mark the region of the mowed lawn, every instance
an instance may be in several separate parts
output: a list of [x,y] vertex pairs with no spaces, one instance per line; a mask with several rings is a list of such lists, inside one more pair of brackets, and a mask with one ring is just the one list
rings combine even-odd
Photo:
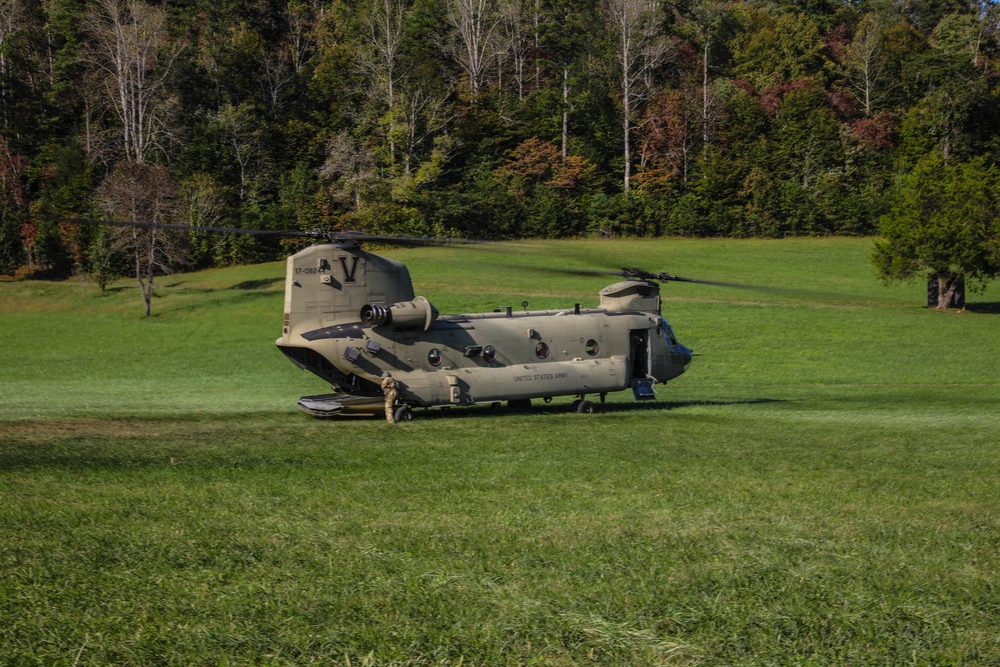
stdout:
[[598,415],[576,415],[565,398],[518,415],[478,408],[419,412],[412,423],[391,426],[377,420],[318,421],[299,412],[294,401],[328,386],[292,366],[272,345],[282,326],[283,263],[164,277],[150,320],[142,320],[138,289],[122,280],[104,294],[83,281],[0,283],[0,665],[911,665],[997,665],[1000,661],[1000,287],[968,298],[968,312],[939,313],[923,308],[924,285],[881,286],[866,261],[871,242],[863,239],[669,240],[550,242],[471,249],[386,250],[409,265],[415,289],[444,312],[480,311],[528,301],[530,309],[597,305],[597,290],[615,280],[551,274],[530,267],[602,268],[631,265],[711,280],[754,283],[782,289],[770,292],[681,284],[664,286],[664,314],[697,357],[686,375],[658,389],[656,403],[634,404],[630,392],[612,396]]

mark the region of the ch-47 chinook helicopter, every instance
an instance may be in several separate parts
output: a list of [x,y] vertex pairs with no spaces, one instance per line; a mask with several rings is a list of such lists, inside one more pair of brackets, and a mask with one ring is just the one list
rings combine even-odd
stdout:
[[488,313],[443,315],[423,296],[415,296],[407,267],[400,262],[364,251],[354,235],[333,237],[330,242],[309,247],[287,258],[283,329],[275,345],[296,365],[328,381],[339,393],[301,398],[298,406],[315,416],[374,414],[383,408],[380,380],[387,372],[398,382],[401,402],[396,419],[411,419],[411,407],[452,406],[507,401],[511,407],[527,407],[532,399],[575,395],[577,412],[594,412],[595,406],[586,396],[600,396],[631,388],[637,401],[655,398],[653,386],[681,375],[693,358],[690,350],[678,342],[670,325],[661,315],[658,281],[679,280],[670,274],[623,270],[626,279],[600,290],[600,307],[516,312],[511,307]]
[[457,406],[507,401],[510,408],[528,408],[532,399],[574,395],[576,412],[595,412],[596,406],[586,396],[598,397],[603,404],[606,394],[631,389],[636,400],[655,399],[654,384],[667,382],[685,372],[694,353],[678,341],[669,323],[661,314],[659,282],[678,281],[737,287],[745,286],[698,280],[628,268],[617,271],[567,271],[584,275],[615,275],[625,279],[601,289],[599,307],[515,312],[511,306],[486,313],[443,315],[425,298],[414,294],[408,269],[401,262],[364,251],[362,242],[417,246],[480,242],[466,240],[371,235],[354,232],[288,232],[102,220],[101,224],[231,233],[306,237],[321,241],[287,258],[282,329],[276,345],[295,365],[329,382],[334,393],[300,398],[298,406],[315,417],[376,415],[384,409],[380,380],[388,374],[400,385],[396,420],[411,420],[414,407]]

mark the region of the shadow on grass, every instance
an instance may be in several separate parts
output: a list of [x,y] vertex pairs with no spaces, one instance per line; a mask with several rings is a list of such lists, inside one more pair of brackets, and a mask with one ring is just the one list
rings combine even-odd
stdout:
[[[543,403],[538,403],[527,409],[512,409],[502,406],[495,408],[484,405],[470,406],[453,409],[448,407],[433,409],[418,409],[413,412],[414,420],[445,419],[509,415],[525,415],[529,414],[548,415],[574,412],[575,408],[570,404],[547,405]],[[665,411],[702,406],[722,406],[766,404],[788,402],[784,399],[760,398],[728,401],[708,400],[672,401],[650,401],[631,403],[609,403],[601,404],[594,400],[597,413],[619,413],[641,411]],[[335,416],[331,421],[338,421]]]
[[978,303],[966,304],[965,309],[971,312],[982,314],[1000,314],[1000,302],[990,302],[986,303]]
[[0,471],[44,467],[83,469],[108,468],[164,468],[172,456],[212,466],[231,465],[233,457],[249,461],[257,457],[256,444],[246,447],[247,423],[268,424],[268,431],[286,437],[297,432],[308,419],[303,413],[280,411],[255,411],[250,413],[204,414],[183,414],[164,416],[117,417],[113,415],[26,421],[0,421]]
[[268,279],[249,280],[238,283],[228,289],[241,290],[256,290],[265,289],[272,286],[276,283],[283,281],[283,278],[274,278]]

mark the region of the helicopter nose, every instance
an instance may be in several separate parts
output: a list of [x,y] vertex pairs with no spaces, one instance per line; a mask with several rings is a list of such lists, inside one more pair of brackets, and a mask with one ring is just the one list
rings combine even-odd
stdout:
[[690,364],[693,358],[693,351],[686,347],[687,346],[679,345],[683,364],[685,367]]

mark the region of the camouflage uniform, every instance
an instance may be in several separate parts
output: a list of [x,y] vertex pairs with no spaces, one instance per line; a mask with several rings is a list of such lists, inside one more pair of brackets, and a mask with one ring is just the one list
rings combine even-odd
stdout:
[[395,423],[394,413],[395,411],[395,404],[398,394],[398,383],[390,376],[388,375],[382,379],[381,387],[385,396],[385,409],[386,421],[389,423]]

